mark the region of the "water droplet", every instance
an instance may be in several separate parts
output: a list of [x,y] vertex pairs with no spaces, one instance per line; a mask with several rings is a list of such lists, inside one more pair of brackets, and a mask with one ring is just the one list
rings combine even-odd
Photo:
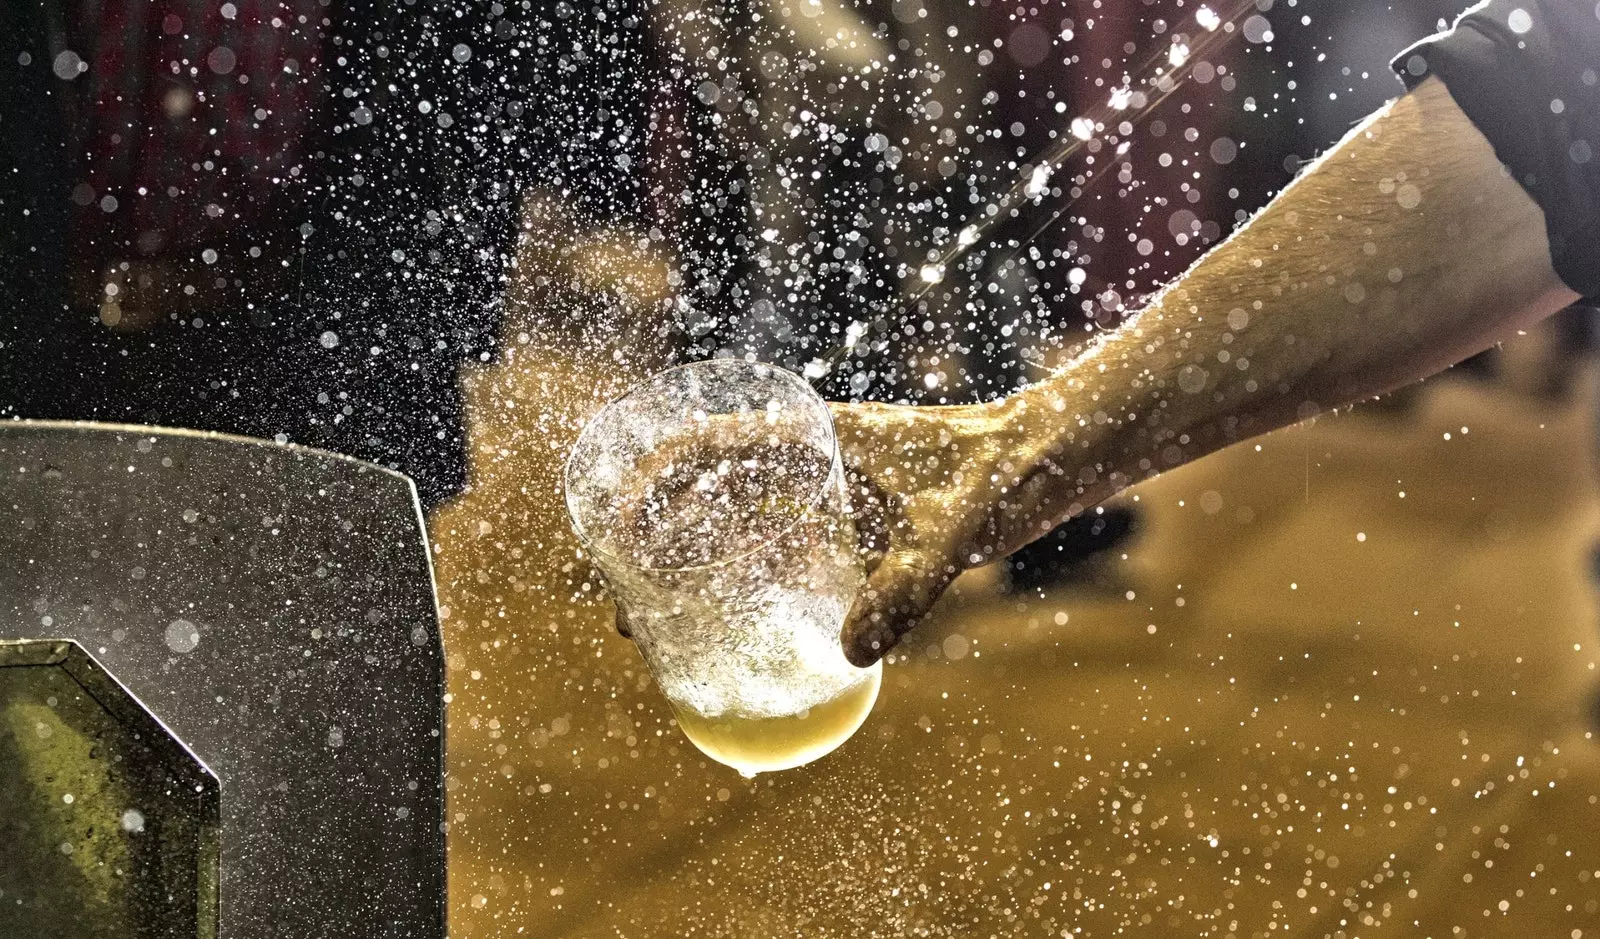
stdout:
[[172,621],[168,626],[165,633],[166,644],[172,651],[182,654],[193,651],[201,641],[197,626],[192,622],[181,618]]

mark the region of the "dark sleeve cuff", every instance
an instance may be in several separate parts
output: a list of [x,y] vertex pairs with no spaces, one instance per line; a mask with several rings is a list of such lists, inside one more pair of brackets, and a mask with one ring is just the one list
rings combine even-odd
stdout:
[[1442,80],[1461,109],[1490,142],[1497,155],[1544,212],[1554,270],[1566,285],[1584,297],[1600,297],[1600,120],[1600,18],[1593,3],[1580,0],[1489,0],[1464,13],[1452,29],[1403,51],[1393,62],[1396,70],[1411,88],[1432,74]]

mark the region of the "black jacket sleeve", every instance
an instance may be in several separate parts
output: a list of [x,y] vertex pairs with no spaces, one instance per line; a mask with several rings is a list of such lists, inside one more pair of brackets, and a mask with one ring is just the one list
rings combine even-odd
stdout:
[[1397,57],[1393,66],[1412,87],[1431,74],[1441,78],[1463,111],[1491,143],[1498,157],[1544,211],[1555,271],[1568,286],[1585,297],[1600,297],[1600,11],[1592,0],[1486,0],[1461,15],[1453,29],[1417,44]]

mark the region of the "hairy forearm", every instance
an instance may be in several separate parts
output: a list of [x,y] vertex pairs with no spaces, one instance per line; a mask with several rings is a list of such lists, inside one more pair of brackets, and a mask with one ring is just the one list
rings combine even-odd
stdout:
[[1393,389],[1443,369],[1577,300],[1552,271],[1542,213],[1496,160],[1492,150],[1438,82],[1431,80],[1363,124],[1227,241],[1207,255],[1136,317],[1098,342],[1056,377],[1004,403],[1018,449],[1001,540],[1012,548],[1128,484],[1241,440]]

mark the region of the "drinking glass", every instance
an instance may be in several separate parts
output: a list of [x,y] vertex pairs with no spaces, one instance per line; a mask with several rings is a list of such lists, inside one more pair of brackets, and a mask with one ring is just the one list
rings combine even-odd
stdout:
[[748,775],[803,765],[832,751],[856,732],[877,699],[882,663],[863,669],[848,663],[839,641],[840,626],[864,579],[839,451],[827,405],[802,378],[777,366],[718,358],[671,369],[653,376],[601,410],[584,428],[566,467],[565,495],[574,530],[604,576],[651,673],[671,704],[684,734],[709,756]]

